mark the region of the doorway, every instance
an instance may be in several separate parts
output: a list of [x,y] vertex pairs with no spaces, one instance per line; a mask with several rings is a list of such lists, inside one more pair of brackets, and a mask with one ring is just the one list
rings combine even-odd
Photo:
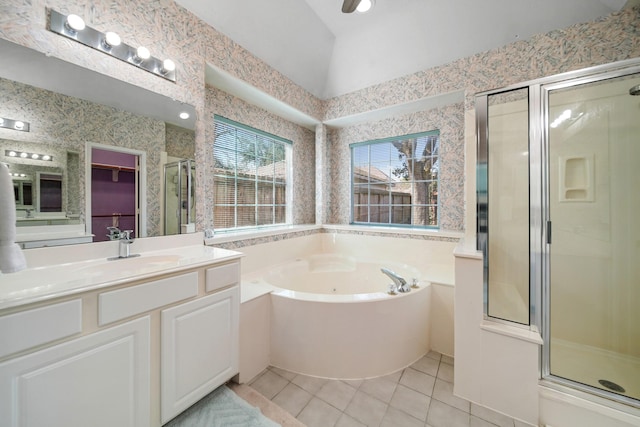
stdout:
[[93,241],[97,242],[110,240],[109,227],[116,227],[121,230],[132,230],[132,237],[144,237],[146,233],[144,227],[145,222],[143,197],[144,193],[143,178],[144,152],[133,150],[95,144],[87,146],[87,219],[87,225],[94,236]]

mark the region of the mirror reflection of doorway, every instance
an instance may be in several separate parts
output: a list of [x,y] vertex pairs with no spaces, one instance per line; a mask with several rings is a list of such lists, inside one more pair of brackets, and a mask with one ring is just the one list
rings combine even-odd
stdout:
[[140,236],[139,205],[139,170],[140,160],[139,156],[133,153],[102,149],[93,147],[91,152],[91,229],[94,236],[93,242],[109,240],[108,233],[108,227],[116,227],[122,230],[133,230],[132,236],[136,237]]

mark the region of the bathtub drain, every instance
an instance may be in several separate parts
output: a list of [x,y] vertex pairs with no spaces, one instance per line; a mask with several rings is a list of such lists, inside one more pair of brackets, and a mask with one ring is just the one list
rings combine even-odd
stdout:
[[624,388],[617,384],[608,380],[600,379],[598,382],[603,386],[615,392],[620,393],[625,393],[626,391]]

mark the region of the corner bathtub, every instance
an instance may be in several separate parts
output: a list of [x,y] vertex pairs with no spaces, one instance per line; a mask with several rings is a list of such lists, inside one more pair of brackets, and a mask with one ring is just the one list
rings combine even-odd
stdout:
[[[330,253],[305,256],[272,268],[261,280],[276,288],[271,295],[271,365],[291,371],[319,377],[349,379],[369,378],[391,373],[411,364],[430,350],[430,309],[431,287],[429,283],[421,280],[420,270],[407,265]],[[406,279],[409,285],[414,277],[418,279],[419,288],[408,293],[386,294],[391,279],[379,271],[383,267],[391,269]]]

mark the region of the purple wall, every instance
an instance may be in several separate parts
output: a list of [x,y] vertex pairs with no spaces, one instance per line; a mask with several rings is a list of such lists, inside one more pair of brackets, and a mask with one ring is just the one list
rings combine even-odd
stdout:
[[92,163],[124,167],[131,168],[135,168],[136,164],[136,160],[137,156],[132,154],[123,153],[114,151],[97,149],[98,148],[92,148]]
[[[92,231],[95,236],[93,241],[104,241],[109,239],[105,236],[108,234],[107,227],[116,226],[122,230],[136,230],[135,212],[136,202],[135,197],[136,191],[135,172],[131,170],[117,170],[116,167],[129,168],[135,168],[137,156],[104,150],[92,149],[92,163],[114,166],[114,169],[110,169],[93,166],[92,171],[91,199]],[[134,238],[138,234],[133,232]]]

